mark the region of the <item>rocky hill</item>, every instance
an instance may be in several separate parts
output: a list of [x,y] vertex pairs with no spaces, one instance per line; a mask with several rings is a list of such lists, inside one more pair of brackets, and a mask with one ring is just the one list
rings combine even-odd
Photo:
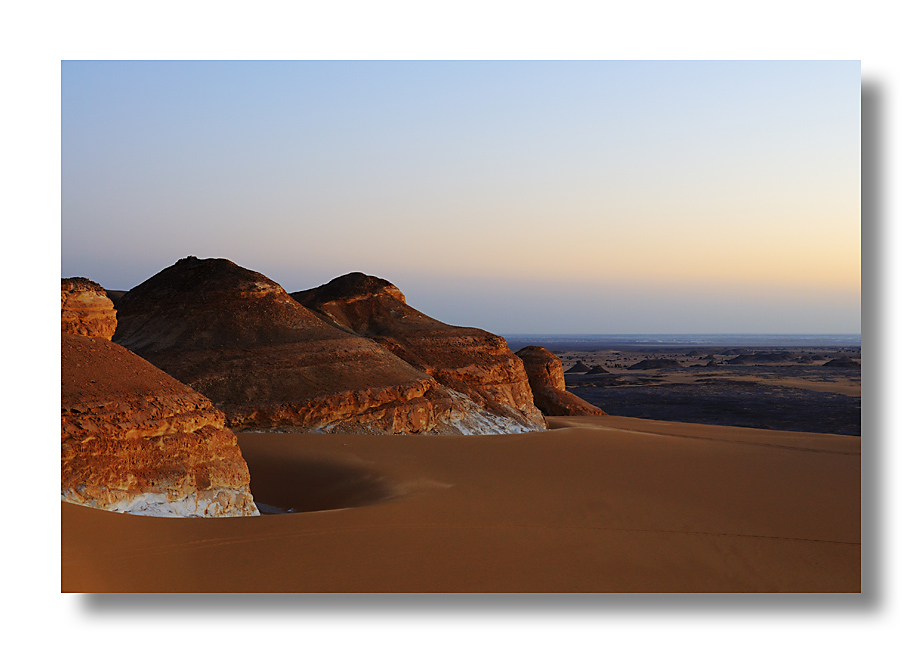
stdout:
[[398,288],[386,280],[360,273],[350,273],[317,288],[293,293],[292,297],[303,305],[353,333],[372,339],[415,368],[430,376],[444,386],[471,399],[484,409],[520,424],[526,430],[545,429],[544,419],[534,403],[526,372],[520,359],[515,356],[503,338],[477,328],[451,326],[434,319],[408,305],[404,295]]
[[516,356],[523,361],[536,406],[546,415],[551,416],[606,415],[603,411],[566,390],[562,364],[559,358],[545,348],[537,346],[528,346],[516,352]]
[[119,324],[114,339],[211,399],[227,415],[230,425],[237,428],[293,427],[309,430],[338,430],[389,433],[461,433],[518,432],[534,426],[509,412],[492,410],[482,401],[448,385],[395,354],[391,350],[325,314],[318,314],[296,301],[271,279],[223,259],[199,259],[191,257],[181,260],[126,293],[119,301]]
[[[62,500],[112,511],[159,516],[185,516],[214,517],[259,515],[249,489],[249,473],[233,433],[225,427],[224,416],[204,397],[129,351],[109,340],[106,334],[115,329],[115,312],[107,298],[86,301],[85,293],[101,294],[97,285],[62,279],[61,394]],[[69,307],[93,304],[93,310],[75,311]]]

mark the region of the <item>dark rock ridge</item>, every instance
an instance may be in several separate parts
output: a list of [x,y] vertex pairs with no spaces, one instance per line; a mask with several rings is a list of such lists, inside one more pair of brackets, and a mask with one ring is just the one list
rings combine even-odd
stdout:
[[[84,312],[85,324],[75,321],[73,312],[62,309],[61,362],[61,494],[64,501],[112,511],[157,516],[186,516],[215,517],[259,515],[249,489],[249,471],[239,449],[234,433],[225,427],[225,416],[206,398],[102,335],[77,335],[81,332],[97,332],[100,324],[108,325],[108,316],[101,320],[99,310]],[[62,306],[82,301],[80,295],[89,292],[98,295],[101,289],[62,279],[62,292],[72,296]]]
[[678,368],[682,367],[676,360],[670,359],[646,359],[637,363],[636,363],[627,369],[632,370],[661,369],[674,368]]
[[861,367],[860,363],[855,361],[845,356],[828,361],[822,365],[825,366],[835,367],[854,368],[859,368]]
[[581,361],[579,361],[565,372],[568,374],[573,373],[584,373],[588,372],[591,368],[586,365]]
[[453,391],[467,396],[483,409],[519,424],[526,430],[540,430],[546,428],[544,420],[534,403],[526,372],[520,359],[514,355],[503,338],[477,328],[451,326],[428,316],[407,304],[404,294],[389,281],[354,271],[313,289],[292,293],[293,298],[307,308],[329,319],[332,323],[357,335],[373,340],[407,363]]
[[189,257],[158,273],[119,299],[119,324],[114,339],[211,399],[226,415],[234,428],[296,427],[308,430],[339,430],[391,433],[453,433],[518,432],[538,427],[522,417],[493,412],[471,397],[437,381],[433,376],[395,355],[389,349],[325,315],[318,314],[300,304],[271,279],[226,260]]
[[760,352],[749,354],[741,354],[729,360],[725,363],[732,365],[741,365],[757,363],[769,363],[786,362],[794,360],[794,356],[788,352]]
[[528,346],[516,352],[516,356],[522,359],[534,397],[535,405],[547,416],[606,415],[603,411],[565,389],[565,380],[561,362],[559,358],[543,347],[535,346]]

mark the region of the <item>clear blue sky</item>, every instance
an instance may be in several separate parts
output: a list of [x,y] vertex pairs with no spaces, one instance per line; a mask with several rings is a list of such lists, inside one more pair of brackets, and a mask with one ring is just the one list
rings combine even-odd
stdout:
[[62,276],[86,276],[114,289],[128,289],[185,256],[223,257],[267,275],[292,292],[356,270],[387,278],[402,288],[412,305],[445,322],[477,326],[501,333],[856,333],[860,327],[860,63],[854,62],[64,62],[62,66]]

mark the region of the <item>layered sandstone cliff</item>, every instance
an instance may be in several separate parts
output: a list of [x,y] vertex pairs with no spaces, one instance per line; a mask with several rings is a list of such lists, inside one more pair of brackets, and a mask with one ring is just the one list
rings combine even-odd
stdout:
[[424,372],[446,387],[466,396],[485,409],[519,425],[525,430],[541,430],[546,428],[544,419],[535,405],[522,362],[511,351],[503,338],[477,328],[451,326],[434,319],[408,305],[403,293],[389,281],[360,273],[350,273],[317,288],[293,293],[292,297],[308,308],[324,316],[335,324],[357,334],[374,340],[417,369]]
[[99,284],[82,277],[62,279],[61,286],[61,312],[62,332],[80,335],[111,339],[116,329],[116,312],[111,301],[107,296],[106,292]]
[[[103,336],[74,335],[78,333],[106,333],[98,328],[97,315],[90,311],[87,325],[62,310],[61,361],[61,493],[64,501],[112,511],[159,516],[188,516],[211,517],[259,515],[249,489],[249,473],[234,434],[224,425],[224,417],[205,397]],[[62,293],[85,293],[86,289],[62,280]]]
[[214,401],[226,414],[232,428],[294,427],[308,430],[359,431],[378,433],[476,433],[524,430],[524,425],[491,412],[398,357],[379,344],[318,315],[298,303],[271,279],[223,259],[199,259],[189,256],[126,293],[119,301],[119,324],[114,339]]
[[564,374],[560,359],[546,348],[537,346],[528,346],[516,352],[516,356],[520,358],[523,362],[534,397],[535,403],[546,416],[606,415],[603,411],[566,390]]

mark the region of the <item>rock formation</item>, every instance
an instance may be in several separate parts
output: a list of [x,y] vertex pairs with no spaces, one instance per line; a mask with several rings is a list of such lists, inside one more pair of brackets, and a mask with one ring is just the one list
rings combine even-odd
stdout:
[[606,415],[603,411],[566,390],[564,375],[560,359],[544,347],[528,346],[516,352],[516,356],[520,358],[523,362],[534,397],[535,404],[546,416]]
[[456,433],[519,432],[533,427],[522,420],[484,408],[482,403],[443,384],[374,341],[302,306],[271,279],[223,259],[199,259],[189,256],[126,293],[119,301],[119,324],[114,339],[214,401],[235,428],[291,427],[308,430],[361,431],[376,433]]
[[[259,515],[249,489],[249,473],[233,433],[225,427],[224,417],[205,397],[103,336],[74,335],[78,333],[105,333],[111,329],[97,310],[83,312],[86,324],[75,318],[76,311],[62,309],[61,364],[61,410],[62,500],[112,511],[157,516],[188,516],[211,517]],[[87,283],[62,280],[62,293],[79,295],[62,301],[62,306],[74,306],[87,291]]]
[[575,373],[584,373],[588,372],[591,368],[586,365],[581,361],[579,361],[565,372],[568,374]]
[[107,297],[106,292],[99,284],[82,277],[76,277],[61,280],[61,311],[62,333],[66,333],[111,339],[116,329],[116,313],[111,300]]
[[589,375],[606,374],[612,373],[607,369],[600,365],[595,365],[585,374]]
[[838,358],[830,360],[822,364],[824,366],[850,368],[860,368],[861,364],[846,356],[843,356]]
[[451,326],[434,319],[408,305],[402,291],[386,280],[356,272],[342,276],[318,288],[292,293],[292,297],[306,307],[355,334],[372,339],[406,362],[456,393],[468,397],[485,410],[518,424],[525,430],[543,430],[546,424],[540,412],[535,406],[527,375],[520,359],[514,355],[503,338],[477,328]]
[[740,354],[726,362],[730,365],[743,365],[757,363],[775,363],[792,361],[795,357],[789,352],[758,352],[754,353],[746,353]]
[[628,367],[629,370],[663,369],[683,367],[675,360],[671,359],[646,359]]

